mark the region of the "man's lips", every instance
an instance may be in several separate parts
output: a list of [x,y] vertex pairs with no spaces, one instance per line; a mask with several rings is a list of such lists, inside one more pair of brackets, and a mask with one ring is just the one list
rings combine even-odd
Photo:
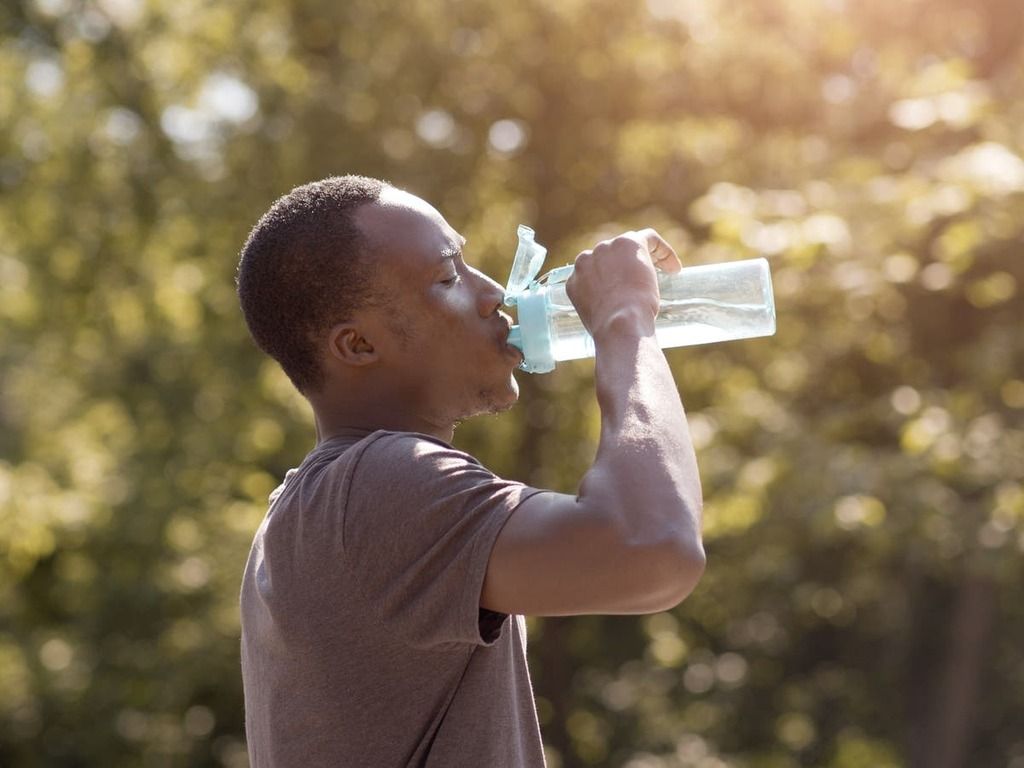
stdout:
[[505,350],[515,355],[517,360],[517,364],[523,362],[525,358],[522,351],[517,347],[513,345],[505,343]]
[[499,312],[498,315],[502,323],[502,327],[499,338],[499,344],[503,353],[511,356],[514,354],[520,364],[524,360],[524,356],[521,350],[517,347],[508,343],[508,339],[513,325],[512,318],[503,312]]
[[500,337],[500,345],[506,354],[510,354],[514,353],[520,363],[524,360],[524,356],[521,350],[517,347],[508,343],[508,339],[511,329],[511,325],[507,325]]

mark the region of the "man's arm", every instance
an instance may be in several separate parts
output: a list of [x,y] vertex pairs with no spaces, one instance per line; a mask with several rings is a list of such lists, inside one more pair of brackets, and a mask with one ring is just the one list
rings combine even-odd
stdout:
[[566,290],[595,340],[597,396],[602,420],[600,441],[595,461],[582,480],[577,497],[555,493],[538,493],[522,503],[507,521],[493,548],[481,596],[481,606],[495,611],[533,615],[563,615],[593,613],[643,613],[667,610],[690,594],[705,568],[700,529],[702,500],[698,470],[683,408],[671,372],[653,334],[658,304],[657,283],[652,262],[671,272],[681,268],[674,251],[651,229],[607,241],[580,255]]

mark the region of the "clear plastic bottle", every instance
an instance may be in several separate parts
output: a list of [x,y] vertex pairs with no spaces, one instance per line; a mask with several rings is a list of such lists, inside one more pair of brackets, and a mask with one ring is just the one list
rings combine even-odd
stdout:
[[[772,335],[776,328],[774,303],[768,261],[762,258],[688,267],[677,273],[659,273],[660,308],[656,319],[655,334],[660,347],[666,348]],[[506,304],[517,306],[519,325],[513,326],[508,342],[524,352],[523,370],[539,373],[553,370],[555,362],[595,356],[594,343],[566,294],[565,283],[572,271],[572,266],[558,268],[538,280],[534,279],[546,250],[533,242],[533,230],[520,226],[520,248],[506,295]]]

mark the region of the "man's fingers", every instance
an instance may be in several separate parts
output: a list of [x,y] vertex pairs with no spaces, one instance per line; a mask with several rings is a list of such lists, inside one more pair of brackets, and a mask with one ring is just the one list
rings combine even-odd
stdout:
[[646,246],[655,267],[666,272],[678,272],[682,267],[681,261],[672,247],[653,228],[648,228],[636,232]]
[[673,247],[651,227],[637,231],[630,231],[608,240],[602,241],[595,246],[594,251],[584,251],[577,258],[577,262],[599,251],[613,247],[617,240],[621,245],[625,240],[641,246],[647,254],[655,268],[667,272],[679,272],[683,266]]

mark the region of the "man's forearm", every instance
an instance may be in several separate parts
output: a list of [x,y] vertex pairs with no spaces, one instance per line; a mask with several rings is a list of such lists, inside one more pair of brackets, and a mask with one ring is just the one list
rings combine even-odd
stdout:
[[633,542],[642,545],[676,542],[702,557],[701,526],[702,496],[698,470],[684,410],[666,360],[652,333],[608,333],[596,339],[596,387],[602,422],[600,442],[593,467],[582,480],[580,497],[612,510],[621,519]]

